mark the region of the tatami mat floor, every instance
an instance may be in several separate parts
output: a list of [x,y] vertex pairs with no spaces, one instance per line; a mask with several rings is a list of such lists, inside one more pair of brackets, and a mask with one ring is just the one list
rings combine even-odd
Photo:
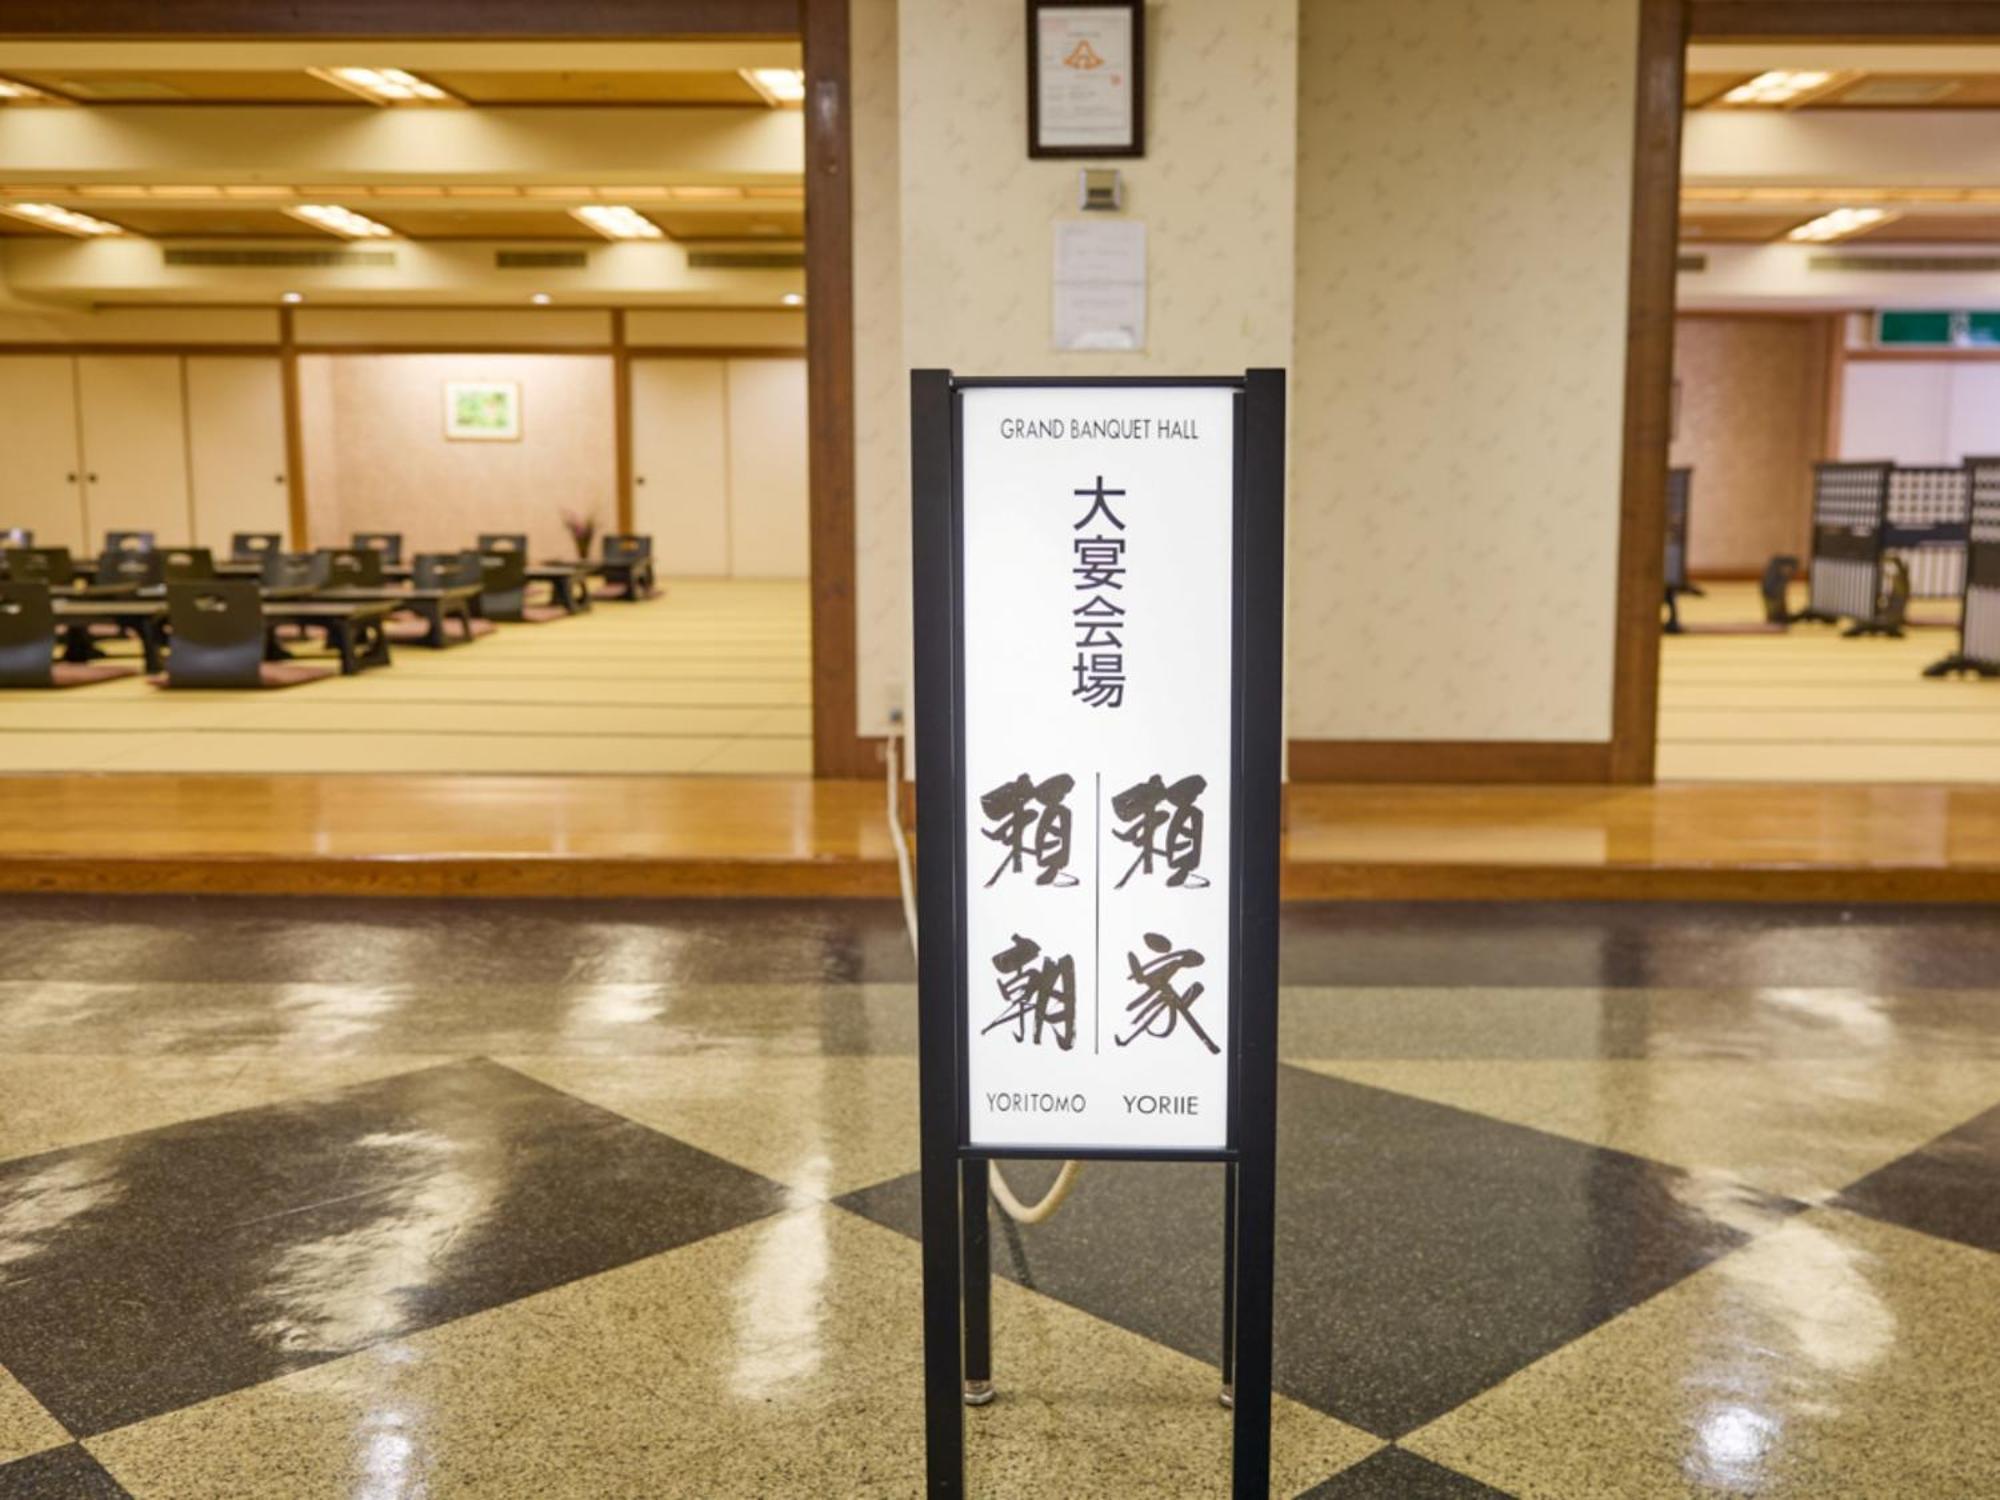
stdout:
[[[1799,625],[1771,635],[1685,634],[1663,640],[1658,771],[1662,780],[1870,782],[2000,782],[2000,681],[1924,678],[1923,669],[1956,649],[1957,630],[1913,625],[1902,639],[1844,638],[1838,628],[1822,625]],[[1754,584],[1707,584],[1707,597],[1683,600],[1682,619],[1691,626],[1753,623],[1763,614]],[[1949,606],[1925,602],[1912,607],[1918,617],[1956,616]]]
[[668,581],[660,598],[638,606],[606,600],[589,613],[543,625],[506,625],[474,644],[439,651],[401,646],[391,668],[272,692],[164,692],[135,679],[60,692],[0,694],[0,771],[97,771],[635,773],[810,773],[811,699],[808,591],[803,581]]

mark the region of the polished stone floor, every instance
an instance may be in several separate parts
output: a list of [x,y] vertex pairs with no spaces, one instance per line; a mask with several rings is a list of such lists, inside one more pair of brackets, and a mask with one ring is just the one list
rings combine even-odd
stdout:
[[[0,1496],[172,1500],[901,1496],[921,1493],[913,968],[894,905],[369,903],[23,898],[0,903]],[[1627,907],[1299,907],[1285,912],[1274,1493],[1318,1500],[1735,1496],[1958,1498],[2000,1493],[2000,915],[1982,910]],[[1214,1167],[1097,1164],[1047,1226],[995,1222],[997,1403],[966,1415],[975,1496],[1223,1495],[1230,1419],[1215,1405],[1221,1183]],[[1017,1189],[1038,1188],[1051,1168],[1014,1164]]]

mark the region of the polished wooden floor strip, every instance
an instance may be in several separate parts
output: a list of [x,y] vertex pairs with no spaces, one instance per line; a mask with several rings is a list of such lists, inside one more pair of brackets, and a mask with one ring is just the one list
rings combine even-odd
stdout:
[[[773,777],[230,775],[0,776],[0,890],[395,895],[893,897],[898,889],[882,784]],[[1423,899],[2000,900],[2000,787],[1684,785],[1643,788],[1293,786],[1289,792],[1283,892],[1288,900]]]

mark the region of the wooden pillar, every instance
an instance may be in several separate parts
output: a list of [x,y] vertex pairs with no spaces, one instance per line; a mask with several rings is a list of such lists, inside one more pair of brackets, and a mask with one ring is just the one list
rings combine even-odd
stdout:
[[294,309],[288,305],[279,308],[280,360],[289,522],[289,543],[293,551],[307,550],[310,544],[299,378]]

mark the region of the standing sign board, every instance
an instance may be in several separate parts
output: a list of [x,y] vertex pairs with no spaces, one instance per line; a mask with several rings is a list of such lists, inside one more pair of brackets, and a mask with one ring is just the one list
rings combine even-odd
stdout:
[[913,375],[919,900],[929,1494],[962,1494],[961,1380],[983,1384],[989,1371],[984,1202],[988,1161],[1019,1156],[1209,1160],[1228,1163],[1224,1380],[1234,1392],[1236,1494],[1264,1494],[1268,1464],[1271,1225],[1276,1033],[1276,926],[1282,570],[1283,373],[1216,379],[973,380],[922,370]]

